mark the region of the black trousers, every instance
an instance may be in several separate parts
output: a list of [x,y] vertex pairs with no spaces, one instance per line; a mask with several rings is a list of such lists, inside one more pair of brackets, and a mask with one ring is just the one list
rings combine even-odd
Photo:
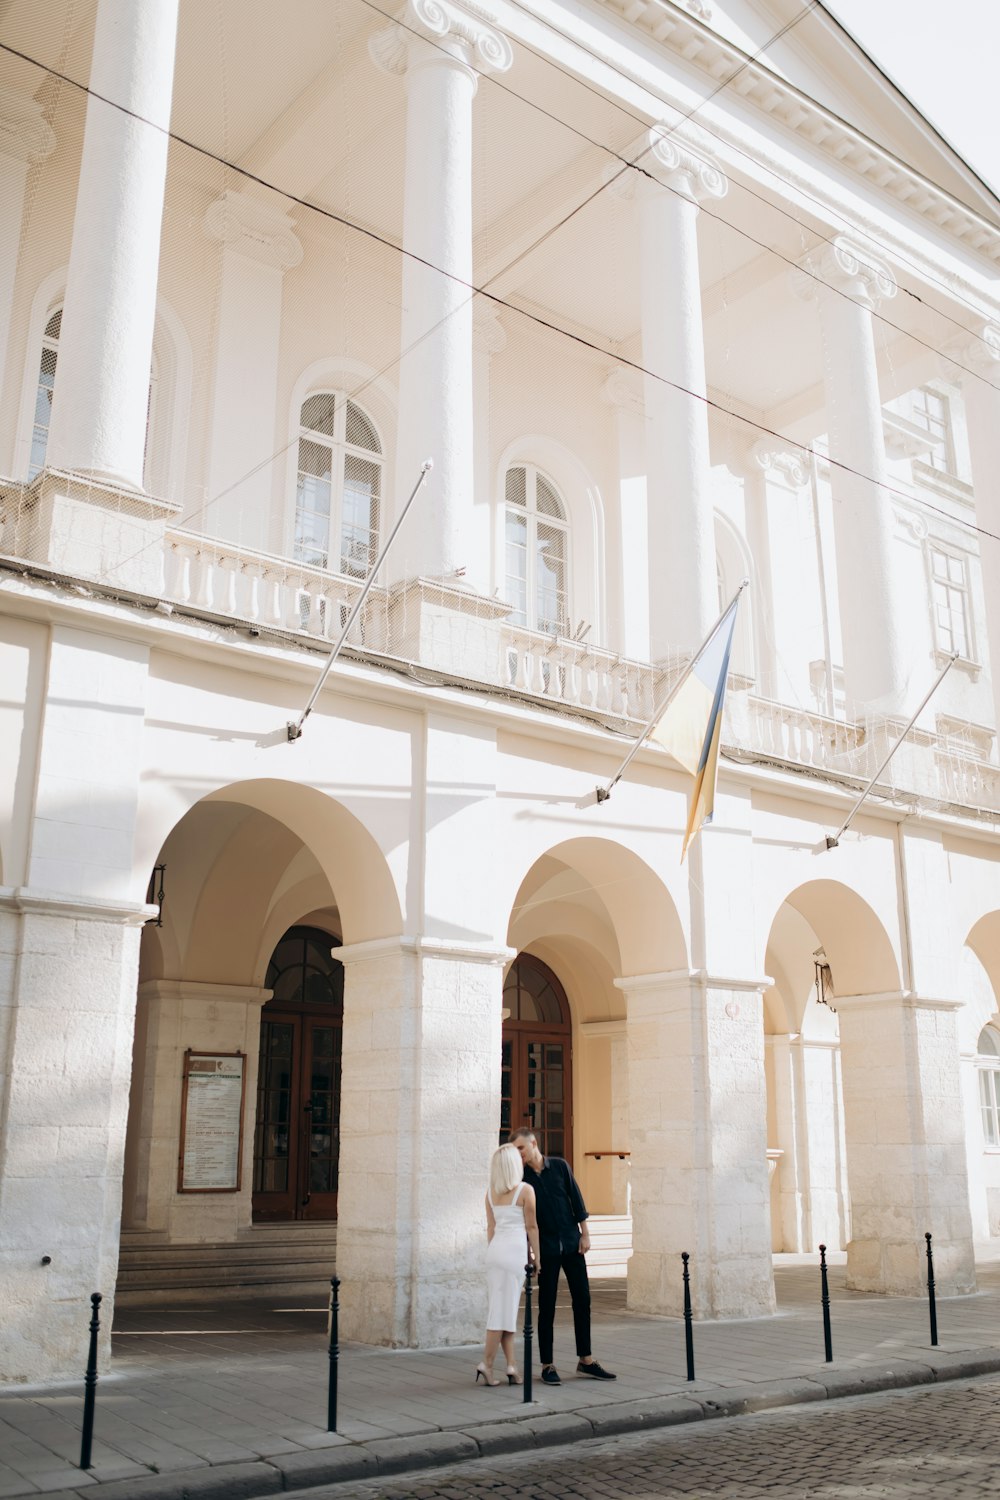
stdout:
[[561,1270],[565,1275],[572,1303],[577,1356],[582,1358],[591,1356],[591,1339],[590,1322],[591,1306],[589,1284],[585,1256],[578,1252],[555,1252],[544,1255],[538,1285],[538,1343],[540,1360],[543,1365],[553,1364],[553,1333],[559,1275]]

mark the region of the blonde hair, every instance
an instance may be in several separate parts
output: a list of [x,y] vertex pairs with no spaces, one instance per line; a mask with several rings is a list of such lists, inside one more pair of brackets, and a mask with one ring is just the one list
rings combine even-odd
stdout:
[[489,1180],[491,1197],[497,1198],[514,1189],[523,1179],[523,1163],[516,1147],[508,1143],[498,1148],[491,1157]]

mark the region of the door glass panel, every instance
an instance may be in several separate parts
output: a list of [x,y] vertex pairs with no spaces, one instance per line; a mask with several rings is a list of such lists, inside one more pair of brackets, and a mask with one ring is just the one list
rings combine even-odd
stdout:
[[294,1027],[291,1023],[270,1022],[263,1020],[261,1030],[253,1188],[255,1192],[286,1192],[289,1184],[289,1121],[291,1078],[290,1062],[292,1050]]

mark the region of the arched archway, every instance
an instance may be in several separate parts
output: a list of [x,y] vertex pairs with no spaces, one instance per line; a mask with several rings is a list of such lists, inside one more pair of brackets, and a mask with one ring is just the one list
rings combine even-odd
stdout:
[[[592,1274],[624,1274],[628,1262],[630,1237],[653,1240],[655,1205],[646,1201],[645,1184],[630,1215],[633,1159],[642,1164],[645,1136],[637,1145],[632,1136],[628,1001],[623,983],[637,976],[687,972],[686,943],[675,903],[661,877],[633,851],[607,837],[579,837],[556,844],[538,855],[522,877],[511,902],[507,941],[519,954],[506,979],[522,971],[546,980],[554,1027],[557,1013],[562,1021],[549,1037],[536,1036],[536,1059],[555,1063],[548,1078],[535,1073],[535,1095],[521,1098],[520,1109],[535,1121],[552,1119],[544,1092],[552,1085],[564,1095],[561,1118],[566,1148],[591,1215]],[[514,1044],[516,1033],[507,1021],[508,1041]],[[511,1110],[511,1124],[518,1125],[516,1101]],[[631,1067],[642,1069],[643,1059],[637,1054]]]
[[892,938],[874,906],[843,882],[817,879],[791,890],[771,915],[764,963],[774,982],[765,1004],[770,1145],[780,1154],[771,1204],[776,1248],[813,1251],[819,1242],[847,1248],[849,1286],[894,1295],[912,1295],[923,1285],[923,1233],[931,1227],[953,1292],[974,1286],[970,1235],[962,1230],[968,1192],[963,1133],[956,1128],[962,1113],[954,1012],[959,1002],[918,996],[905,989]]
[[[143,933],[123,1202],[123,1264],[135,1246],[155,1244],[185,1254],[193,1244],[215,1243],[220,1251],[217,1263],[225,1273],[225,1247],[245,1242],[256,1224],[285,1220],[292,1228],[336,1215],[338,1188],[338,1091],[343,995],[342,972],[330,955],[335,944],[399,939],[402,915],[392,875],[374,837],[352,813],[315,787],[262,778],[217,788],[194,803],[172,826],[150,862],[164,867],[163,925],[149,924]],[[222,1187],[177,1177],[182,1101],[179,1082],[188,1053],[236,1056],[243,1071],[242,1143],[237,1180]],[[311,944],[312,963],[295,981],[284,949],[295,932]],[[288,1280],[281,1263],[295,1261],[294,1250],[275,1244],[274,1264],[263,1264],[253,1273],[260,1284]],[[200,1270],[189,1278],[209,1296],[213,1278]],[[314,992],[316,976],[324,977],[328,993],[321,1003]],[[271,1057],[270,1042],[288,1048],[286,1059]],[[263,1033],[265,1072],[259,1075]]]

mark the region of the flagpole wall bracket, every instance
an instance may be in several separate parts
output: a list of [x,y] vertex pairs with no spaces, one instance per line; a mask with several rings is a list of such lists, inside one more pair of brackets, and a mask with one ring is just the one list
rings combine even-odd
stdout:
[[836,836],[825,835],[825,846],[827,851],[828,851],[839,846],[839,840]]
[[609,800],[611,795],[610,789],[599,785],[596,789],[596,800],[598,805]]

